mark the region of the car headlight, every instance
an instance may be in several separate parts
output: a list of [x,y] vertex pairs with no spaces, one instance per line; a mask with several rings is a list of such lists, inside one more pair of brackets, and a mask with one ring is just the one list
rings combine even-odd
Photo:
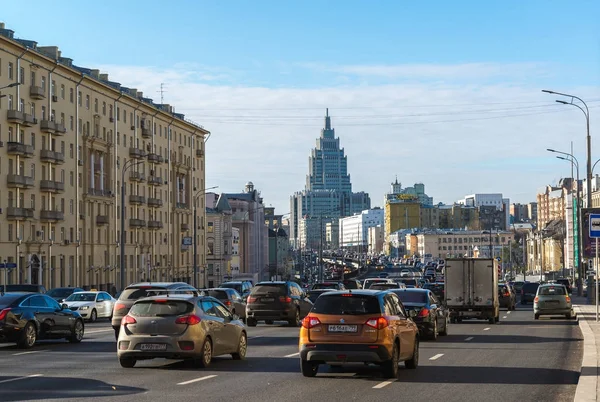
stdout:
[[84,306],[80,307],[80,310],[85,310],[89,309],[89,306]]

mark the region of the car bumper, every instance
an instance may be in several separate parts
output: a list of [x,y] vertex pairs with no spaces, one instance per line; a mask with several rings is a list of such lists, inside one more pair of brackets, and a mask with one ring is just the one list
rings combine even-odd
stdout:
[[342,363],[360,363],[365,362],[380,363],[391,359],[391,354],[388,348],[384,345],[330,344],[308,344],[300,346],[300,356],[302,360],[311,361],[331,362]]
[[433,323],[428,321],[418,322],[415,321],[415,325],[416,324],[420,334],[422,335],[424,334],[428,334],[432,333],[434,329],[434,325]]
[[246,318],[253,318],[258,321],[263,320],[270,320],[277,321],[279,320],[286,321],[294,318],[295,311],[291,309],[287,310],[252,310],[246,309]]
[[[189,336],[160,336],[138,335],[127,335],[121,336],[117,342],[117,354],[118,358],[134,358],[139,360],[159,358],[174,359],[196,358],[201,356],[203,341]],[[162,350],[142,350],[143,344],[157,344],[166,345],[166,349]],[[189,344],[193,344],[192,350],[183,350],[179,342],[185,342]]]
[[534,314],[541,315],[562,315],[572,313],[573,311],[572,307],[554,308],[539,308],[534,306]]
[[0,342],[14,342],[18,340],[21,335],[22,331],[17,328],[18,327],[8,326],[2,326],[4,327],[0,327]]

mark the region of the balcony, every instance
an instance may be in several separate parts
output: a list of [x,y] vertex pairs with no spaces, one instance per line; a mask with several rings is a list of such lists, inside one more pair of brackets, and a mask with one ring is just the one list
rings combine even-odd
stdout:
[[24,119],[22,123],[24,126],[29,127],[30,127],[38,123],[37,119],[32,115],[31,114],[23,113]]
[[142,137],[146,139],[150,139],[152,136],[152,132],[150,128],[142,125],[141,129]]
[[17,142],[7,142],[7,153],[10,155],[19,155],[27,158],[31,158],[34,154],[34,150],[33,146]]
[[181,209],[189,209],[189,205],[186,203],[177,202],[176,204],[176,208]]
[[197,149],[196,152],[196,156],[202,158],[200,157],[204,157],[204,151],[200,149]]
[[88,188],[88,190],[87,194],[92,196],[101,197],[111,197],[113,196],[112,191],[108,190],[92,188]]
[[46,180],[41,180],[40,183],[40,190],[42,191],[46,191],[54,193],[64,192],[64,183],[56,181]]
[[141,182],[145,181],[146,178],[144,173],[132,171],[131,173],[130,171],[130,180],[135,181]]
[[159,186],[163,184],[163,180],[161,177],[153,176],[149,176],[148,179],[148,184],[151,185]]
[[32,85],[30,87],[30,97],[36,100],[42,100],[46,98],[46,96],[44,88],[38,86]]
[[56,129],[56,123],[50,120],[42,119],[40,123],[40,128],[42,132],[51,133],[55,133]]
[[61,135],[65,134],[67,130],[64,124],[62,123],[55,123],[55,134],[57,135]]
[[50,150],[49,150],[44,149],[40,151],[40,158],[42,162],[50,162],[58,164],[63,164],[65,160],[64,155],[61,153]]
[[129,156],[132,158],[137,159],[141,159],[145,157],[146,156],[144,151],[142,149],[134,148],[129,148]]
[[162,207],[163,205],[163,201],[162,199],[154,198],[149,197],[147,201],[149,207]]
[[153,153],[149,153],[147,156],[149,162],[157,164],[160,164],[164,162],[164,158],[160,155]]
[[46,210],[41,210],[40,213],[40,221],[51,222],[63,221],[64,219],[64,213],[60,211]]
[[148,228],[156,230],[157,229],[163,229],[163,222],[161,221],[152,220],[148,221]]
[[189,224],[187,223],[182,223],[181,226],[181,231],[188,231],[189,229]]
[[97,215],[96,218],[96,225],[100,225],[99,226],[103,225],[107,225],[109,222],[109,217],[106,215]]
[[8,122],[12,123],[16,123],[20,124],[24,122],[25,120],[25,113],[17,110],[8,110],[7,113],[7,118]]
[[137,219],[130,219],[129,222],[129,226],[132,228],[141,228],[146,227],[146,222],[145,220]]
[[144,196],[136,195],[129,195],[129,202],[132,204],[144,204],[145,202],[145,198]]
[[26,208],[8,207],[7,210],[7,219],[12,220],[34,219],[34,210],[31,208]]
[[34,181],[33,177],[24,176],[24,175],[9,174],[7,177],[7,186],[10,188],[18,188],[23,189],[30,188],[34,187]]

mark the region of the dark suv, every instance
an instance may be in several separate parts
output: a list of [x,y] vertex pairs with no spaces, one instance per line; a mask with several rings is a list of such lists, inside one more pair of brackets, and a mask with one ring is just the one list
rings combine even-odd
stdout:
[[134,303],[138,299],[152,296],[170,291],[178,292],[184,294],[197,294],[198,290],[186,283],[182,282],[160,282],[152,283],[146,282],[129,285],[121,292],[117,301],[114,305],[111,324],[115,332],[115,338],[118,339],[121,323],[121,319],[127,314]]
[[303,317],[305,317],[311,309],[313,304],[306,296],[305,292],[297,283],[289,281],[285,282],[275,281],[269,281],[265,282],[260,282],[253,287],[247,300],[246,313],[246,322],[248,326],[256,326],[258,321],[264,320],[266,324],[273,324],[275,320],[287,321],[290,326],[299,326]]
[[46,294],[46,289],[43,285],[33,284],[13,284],[11,285],[5,285],[0,286],[0,291],[13,292],[18,292],[37,293]]
[[532,282],[534,283],[525,283],[522,288],[521,291],[521,304],[523,305],[528,303],[529,302],[533,302],[537,292],[538,287],[541,285],[538,283]]

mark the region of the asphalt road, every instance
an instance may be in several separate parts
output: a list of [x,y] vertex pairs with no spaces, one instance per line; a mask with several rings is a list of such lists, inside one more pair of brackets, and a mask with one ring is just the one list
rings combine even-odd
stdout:
[[216,358],[209,369],[195,369],[180,361],[155,360],[138,362],[134,369],[122,369],[117,362],[114,335],[107,321],[87,325],[85,339],[81,344],[73,345],[61,341],[41,342],[29,351],[18,350],[15,346],[0,344],[0,401],[62,400],[141,401],[173,400],[182,401],[235,401],[254,402],[296,400],[319,401],[374,401],[390,398],[394,400],[493,401],[573,401],[582,357],[582,336],[576,321],[543,318],[534,322],[531,307],[524,306],[513,312],[502,311],[500,324],[490,325],[485,321],[470,321],[451,325],[448,337],[421,343],[420,366],[415,370],[400,369],[398,378],[391,382],[383,378],[376,367],[357,365],[331,369],[327,366],[321,367],[317,378],[305,378],[300,374],[297,343],[298,329],[263,325],[248,329],[249,341],[247,361],[234,361],[227,357]]

